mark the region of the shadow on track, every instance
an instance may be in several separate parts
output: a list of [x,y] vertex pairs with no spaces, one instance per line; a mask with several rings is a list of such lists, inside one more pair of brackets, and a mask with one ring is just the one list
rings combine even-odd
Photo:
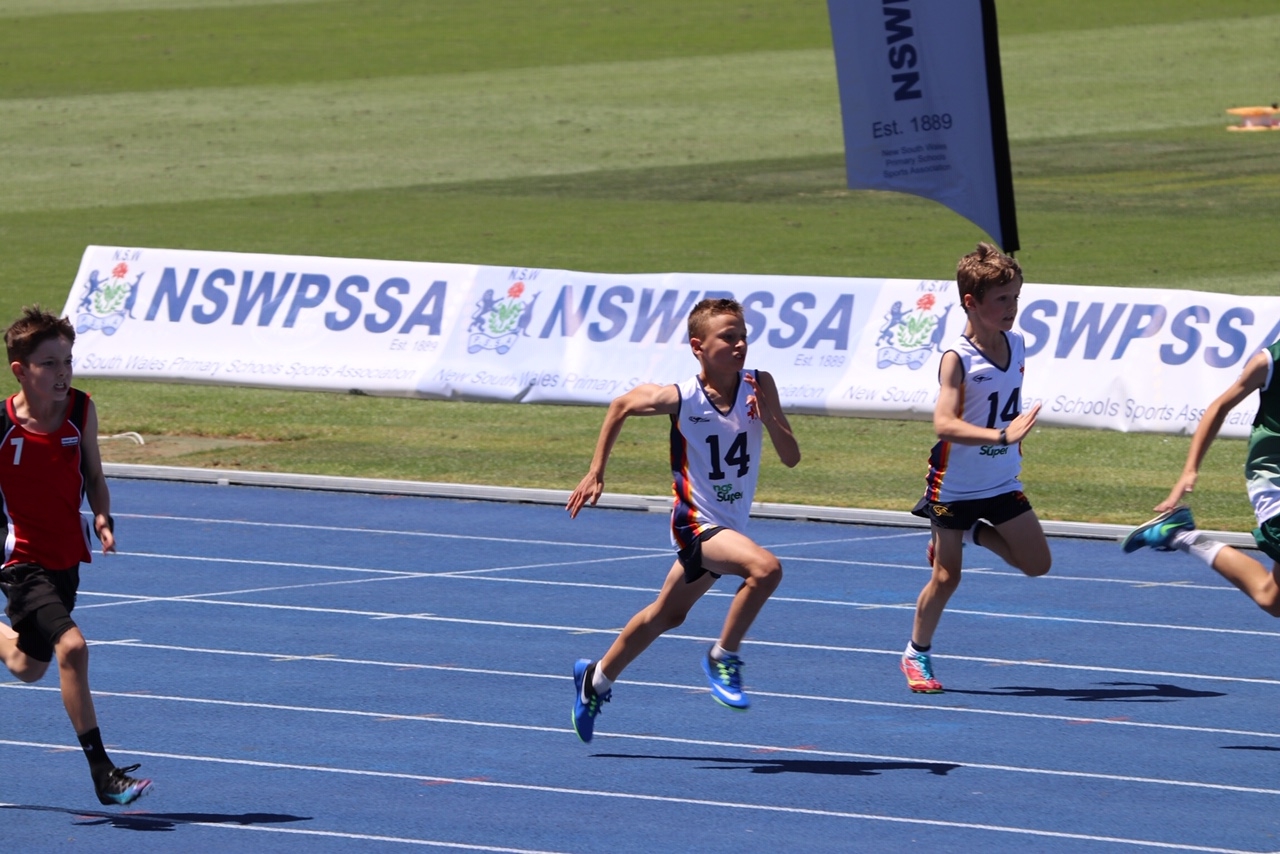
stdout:
[[207,824],[233,824],[245,826],[251,825],[274,824],[313,820],[309,817],[267,813],[250,813],[235,815],[211,813],[150,813],[138,812],[118,813],[78,810],[63,807],[32,805],[3,805],[0,809],[63,813],[74,817],[76,826],[111,826],[116,828],[139,831],[172,831],[182,825]]
[[943,776],[961,765],[950,763],[907,762],[882,762],[839,760],[793,759],[744,759],[734,758],[601,753],[592,754],[592,758],[638,759],[714,763],[702,767],[706,770],[748,770],[752,773],[767,774],[797,773],[842,776],[875,776],[887,771],[922,770],[934,775]]
[[1120,701],[1129,702],[1167,702],[1176,700],[1221,697],[1226,693],[1213,691],[1198,691],[1162,683],[1105,682],[1097,684],[1115,687],[1069,689],[1023,686],[1004,686],[989,690],[973,690],[947,689],[946,694],[957,694],[1008,697],[1036,697],[1058,698],[1078,702]]

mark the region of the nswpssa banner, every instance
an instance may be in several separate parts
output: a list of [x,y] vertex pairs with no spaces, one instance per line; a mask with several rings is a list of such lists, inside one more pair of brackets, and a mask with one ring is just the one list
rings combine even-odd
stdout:
[[[748,366],[773,373],[785,409],[796,413],[927,419],[933,415],[941,355],[965,328],[954,281],[693,274],[603,274],[550,269],[113,247],[88,247],[64,309],[78,331],[73,364],[78,375],[454,399],[566,404],[602,404],[642,382],[676,383],[697,372],[686,334],[686,315],[701,298],[730,297],[742,303],[748,330]],[[1026,284],[1016,327],[1026,339],[1027,373],[1021,405],[1042,404],[1040,422],[1126,431],[1191,433],[1210,402],[1258,349],[1280,338],[1280,297],[1250,297],[1185,291]],[[1231,413],[1223,435],[1246,436],[1257,405],[1256,398]]]
[[828,0],[842,109],[848,182],[851,188],[905,192],[938,201],[982,228],[1007,252],[1019,249],[993,0]]

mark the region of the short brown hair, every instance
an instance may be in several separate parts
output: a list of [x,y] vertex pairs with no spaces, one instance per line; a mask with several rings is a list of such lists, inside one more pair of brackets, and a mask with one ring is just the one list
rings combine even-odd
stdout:
[[61,337],[74,344],[75,331],[70,321],[66,318],[60,318],[35,305],[23,309],[23,314],[9,326],[5,333],[4,338],[9,362],[20,362],[26,364],[35,350],[46,340]]
[[972,294],[976,302],[982,302],[988,288],[1006,285],[1022,275],[1022,270],[1018,262],[989,243],[979,242],[976,250],[962,257],[958,263],[956,277],[962,302],[965,294]]
[[704,299],[696,304],[689,314],[687,324],[688,338],[693,339],[701,339],[705,332],[707,324],[711,318],[724,314],[732,314],[742,317],[744,313],[742,306],[735,299],[717,298]]

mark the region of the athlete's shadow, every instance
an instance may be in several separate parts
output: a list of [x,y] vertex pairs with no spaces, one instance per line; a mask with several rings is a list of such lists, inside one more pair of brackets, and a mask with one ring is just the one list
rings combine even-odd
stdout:
[[1241,750],[1267,752],[1280,752],[1280,747],[1268,745],[1225,745],[1221,749],[1232,750]]
[[1007,697],[1057,698],[1078,702],[1101,702],[1112,701],[1135,702],[1167,702],[1176,700],[1206,698],[1226,696],[1223,692],[1193,690],[1166,683],[1103,682],[1095,684],[1113,687],[1068,689],[1022,686],[1005,686],[990,690],[977,690],[947,689],[946,694],[958,694]]
[[647,755],[611,753],[594,753],[592,757],[603,758],[678,761],[708,763],[698,770],[745,770],[757,774],[799,773],[844,776],[875,776],[887,771],[922,770],[934,775],[943,776],[960,765],[952,763],[895,761],[869,761],[767,758],[753,759],[687,756]]
[[174,831],[178,826],[202,823],[207,824],[232,824],[244,826],[274,824],[313,820],[309,817],[269,813],[222,814],[212,813],[146,813],[140,812],[120,813],[92,810],[87,811],[60,807],[36,805],[2,805],[0,809],[51,812],[61,813],[75,817],[77,826],[109,826],[121,829],[140,831]]

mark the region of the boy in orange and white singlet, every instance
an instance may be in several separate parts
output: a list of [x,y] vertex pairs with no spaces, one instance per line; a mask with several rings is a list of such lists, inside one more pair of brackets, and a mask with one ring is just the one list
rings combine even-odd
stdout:
[[1043,529],[1021,487],[1021,442],[1034,426],[1040,403],[1023,410],[1021,393],[1025,356],[1022,334],[1013,331],[1023,279],[1019,262],[982,242],[975,251],[962,257],[957,266],[957,289],[966,318],[965,332],[943,352],[939,372],[940,388],[933,419],[938,442],[932,448],[925,494],[912,512],[931,521],[931,540],[926,553],[933,573],[918,597],[911,637],[899,663],[912,692],[941,693],[944,689],[934,674],[930,652],[935,631],[947,603],[960,584],[963,543],[974,543],[991,551],[1030,577],[1043,575],[1050,570],[1051,554]]
[[5,611],[12,626],[0,623],[0,659],[19,680],[30,683],[41,679],[56,656],[64,706],[86,755],[99,801],[105,805],[128,805],[147,791],[152,781],[128,776],[138,765],[117,769],[108,756],[101,738],[88,681],[88,650],[84,636],[70,616],[79,586],[79,564],[91,561],[88,527],[79,510],[86,496],[93,514],[93,526],[105,552],[115,551],[109,494],[99,457],[96,409],[87,394],[71,387],[74,331],[69,321],[30,307],[4,332],[7,355],[21,391],[6,400],[0,422],[0,505],[8,529],[0,585],[8,599]]
[[693,308],[686,322],[690,346],[699,363],[699,374],[677,385],[641,384],[612,401],[600,432],[590,468],[568,499],[567,508],[572,518],[586,505],[594,505],[603,491],[606,464],[627,417],[665,414],[671,420],[670,457],[675,497],[671,518],[671,537],[677,556],[655,601],[633,616],[600,660],[580,659],[574,665],[575,698],[573,716],[575,731],[581,740],[590,743],[601,704],[611,699],[611,688],[624,669],[659,636],[682,623],[690,609],[724,573],[741,578],[718,640],[701,661],[714,700],[729,708],[746,711],[750,701],[742,689],[739,647],[753,621],[782,578],[780,560],[744,534],[754,493],[765,432],[783,464],[793,468],[800,461],[800,450],[780,403],[777,387],[768,372],[744,369],[747,352],[747,329],[741,304],[729,299],[704,299]]

